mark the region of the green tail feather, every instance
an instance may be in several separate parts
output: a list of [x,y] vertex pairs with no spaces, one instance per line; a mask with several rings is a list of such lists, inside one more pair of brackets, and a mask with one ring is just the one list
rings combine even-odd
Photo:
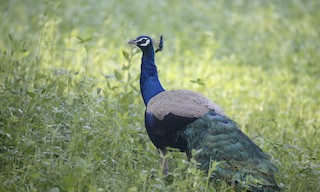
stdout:
[[189,148],[197,151],[194,156],[195,160],[201,164],[200,167],[204,170],[209,170],[211,162],[215,161],[219,162],[212,173],[212,179],[222,179],[231,184],[235,184],[237,190],[249,189],[251,191],[278,191],[279,189],[274,179],[274,174],[277,170],[277,169],[270,160],[270,156],[265,153],[249,138],[240,130],[235,122],[226,117],[211,111],[207,114],[194,122],[188,125],[184,131],[180,133],[188,142]]

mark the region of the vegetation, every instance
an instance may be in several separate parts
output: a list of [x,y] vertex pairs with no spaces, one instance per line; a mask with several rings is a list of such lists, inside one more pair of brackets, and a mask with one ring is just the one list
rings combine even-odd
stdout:
[[61,1],[11,0],[2,2],[0,6],[0,152],[0,191],[146,191],[227,191],[231,189],[225,183],[215,184],[209,182],[206,174],[198,170],[194,162],[188,163],[184,154],[173,152],[169,154],[171,167],[169,178],[163,179],[161,173],[160,156],[146,134],[143,121],[144,106],[139,91],[140,52],[127,45],[129,39],[145,34],[155,37],[164,36],[164,50],[156,55],[160,78],[166,89],[189,89],[201,92],[224,108],[227,114],[240,124],[242,130],[248,135],[265,151],[273,156],[273,160],[279,169],[276,181],[288,191],[320,191],[320,109],[320,53],[320,2],[315,0],[307,1],[298,0],[288,1],[145,1],[113,0],[106,1],[80,0]]

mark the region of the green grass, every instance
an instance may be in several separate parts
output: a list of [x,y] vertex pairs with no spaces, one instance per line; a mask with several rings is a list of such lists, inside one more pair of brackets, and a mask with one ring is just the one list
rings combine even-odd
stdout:
[[248,135],[265,151],[271,154],[279,170],[277,182],[288,191],[320,191],[320,132],[320,53],[320,1],[190,1],[130,1],[126,0],[94,1],[75,0],[65,1],[27,1],[9,0],[1,3],[0,8],[0,170],[0,191],[146,191],[229,191],[229,187],[223,183],[215,185],[209,183],[206,174],[196,169],[194,163],[188,163],[184,154],[174,152],[169,154],[171,167],[169,180],[161,177],[160,156],[146,134],[143,122],[144,107],[139,91],[140,53],[125,43],[132,38],[144,34],[156,37],[164,34],[164,51],[156,55],[161,82],[168,89],[189,89],[201,92],[224,108],[227,114],[239,123],[243,131]]

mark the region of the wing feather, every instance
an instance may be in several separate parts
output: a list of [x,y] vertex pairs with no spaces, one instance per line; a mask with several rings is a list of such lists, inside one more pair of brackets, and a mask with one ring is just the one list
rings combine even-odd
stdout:
[[174,115],[183,117],[192,118],[198,118],[204,115],[211,110],[212,110],[221,115],[225,115],[223,110],[219,106],[200,94],[192,91],[186,90],[173,90],[171,91],[167,91],[161,92],[155,96],[148,102],[147,107],[147,113],[152,113],[157,119],[162,120],[170,113]]

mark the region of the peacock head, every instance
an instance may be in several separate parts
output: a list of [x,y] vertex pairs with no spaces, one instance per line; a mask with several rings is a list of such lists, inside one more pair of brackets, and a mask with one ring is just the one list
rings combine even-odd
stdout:
[[140,36],[135,39],[129,41],[128,44],[132,44],[137,46],[143,51],[147,49],[153,48],[153,45],[156,49],[155,53],[156,52],[161,51],[163,47],[163,36],[160,36],[160,40],[158,41],[147,36]]

